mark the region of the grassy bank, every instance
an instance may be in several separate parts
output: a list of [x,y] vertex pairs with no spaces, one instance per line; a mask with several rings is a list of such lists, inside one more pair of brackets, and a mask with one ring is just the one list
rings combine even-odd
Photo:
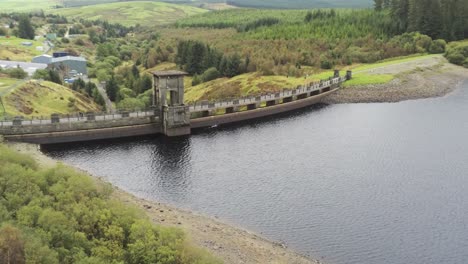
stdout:
[[88,176],[62,165],[44,168],[29,156],[14,151],[0,143],[0,189],[2,194],[0,198],[0,255],[6,263],[183,263],[220,263],[205,252],[191,245],[180,229],[163,227],[152,224],[144,212],[111,198],[112,189],[109,185],[98,184]]
[[[226,78],[221,78],[195,86],[191,86],[191,78],[186,79],[186,101],[193,102],[204,100],[223,100],[223,99],[277,92],[283,89],[291,89],[304,84],[329,78],[333,75],[333,71],[329,70],[316,73],[314,68],[306,68],[307,75],[303,77],[274,75],[270,76],[263,76],[260,72],[243,74],[230,79]],[[418,63],[418,61],[441,57],[441,55],[420,55],[415,55],[397,58],[392,59],[370,64],[357,64],[345,67],[340,71],[340,75],[344,75],[348,69],[353,71],[353,79],[343,84],[344,87],[350,87],[368,85],[386,84],[395,79],[397,74],[387,73],[374,73],[373,71],[384,67],[400,65],[410,63]]]
[[2,96],[2,99],[8,116],[48,116],[53,113],[58,113],[62,114],[82,112],[96,112],[100,111],[100,107],[91,99],[66,87],[53,83],[45,81],[28,81],[6,94]]

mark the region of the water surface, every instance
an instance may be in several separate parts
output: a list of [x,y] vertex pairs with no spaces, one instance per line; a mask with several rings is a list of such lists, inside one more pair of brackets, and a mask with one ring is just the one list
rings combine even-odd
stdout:
[[161,137],[61,146],[46,150],[49,155],[103,177],[123,189],[144,198],[160,201],[207,214],[263,234],[267,238],[284,242],[290,247],[304,254],[332,263],[466,263],[468,256],[468,139],[468,80],[459,90],[442,98],[387,104],[351,104],[320,106],[265,120],[237,126],[199,132],[189,137],[174,140]]

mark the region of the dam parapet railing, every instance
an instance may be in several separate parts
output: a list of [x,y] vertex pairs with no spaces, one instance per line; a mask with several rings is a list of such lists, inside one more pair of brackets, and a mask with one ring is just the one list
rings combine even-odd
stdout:
[[245,106],[249,107],[250,106],[257,108],[261,105],[266,103],[266,106],[273,105],[280,103],[284,103],[311,96],[317,95],[331,89],[348,80],[347,75],[342,77],[332,77],[327,80],[323,80],[319,82],[312,82],[306,85],[299,86],[294,89],[284,89],[280,92],[264,94],[256,96],[250,96],[220,101],[203,101],[189,104],[189,109],[191,113],[204,112],[204,115],[219,109],[226,109],[226,113],[235,112],[235,109],[229,109],[232,108],[236,108]]
[[8,135],[36,133],[57,132],[94,129],[107,128],[126,126],[139,125],[159,122],[159,116],[155,110],[152,109],[148,110],[144,110],[131,112],[127,111],[121,111],[118,113],[108,114],[110,113],[86,113],[64,114],[52,114],[49,118],[43,117],[27,117],[17,116],[11,119],[0,120],[0,134]]

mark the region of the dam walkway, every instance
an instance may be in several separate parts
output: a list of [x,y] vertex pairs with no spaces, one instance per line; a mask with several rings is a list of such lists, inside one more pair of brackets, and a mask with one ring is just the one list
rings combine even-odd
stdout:
[[321,98],[339,89],[340,84],[351,78],[351,72],[341,77],[335,71],[335,76],[328,79],[299,86],[294,89],[284,90],[280,92],[212,102],[208,101],[203,101],[188,105],[183,104],[183,78],[184,72],[155,72],[155,86],[153,92],[153,108],[141,111],[123,111],[111,114],[101,113],[83,113],[71,115],[53,114],[49,117],[28,119],[18,116],[10,120],[0,121],[0,134],[8,140],[45,144],[72,142],[156,134],[164,134],[168,136],[177,136],[190,134],[191,129],[214,126],[263,117],[297,109],[319,102]]

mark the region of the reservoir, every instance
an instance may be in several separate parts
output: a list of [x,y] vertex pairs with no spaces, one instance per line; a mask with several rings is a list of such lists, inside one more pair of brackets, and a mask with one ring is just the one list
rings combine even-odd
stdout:
[[395,103],[321,105],[279,116],[229,127],[220,127],[197,132],[188,137],[175,139],[158,137],[50,147],[44,150],[46,154],[88,171],[139,197],[166,203],[205,214],[261,234],[269,239],[283,242],[292,249],[328,263],[398,263],[466,263],[468,253],[468,80],[446,97]]

